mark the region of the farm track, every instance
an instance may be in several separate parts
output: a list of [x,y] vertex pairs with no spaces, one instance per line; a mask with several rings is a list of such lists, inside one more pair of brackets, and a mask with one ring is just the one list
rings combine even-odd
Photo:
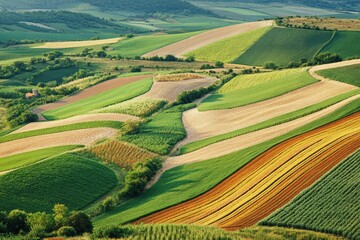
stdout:
[[57,49],[72,48],[80,47],[95,46],[97,45],[110,44],[116,43],[124,39],[122,38],[112,38],[108,39],[99,40],[79,41],[74,41],[54,42],[47,42],[44,44],[37,46],[31,48]]
[[301,191],[308,187],[347,156],[360,147],[360,114],[359,112],[283,142],[260,155],[246,165],[231,176],[209,191],[198,197],[140,219],[135,223],[173,223],[207,225],[212,225],[230,230],[235,230],[253,225],[257,222],[288,202]]
[[159,56],[164,56],[170,54],[179,57],[183,57],[185,54],[194,50],[223,39],[239,34],[243,33],[263,27],[270,26],[273,24],[273,21],[260,21],[258,22],[244,23],[216,29],[205,32],[194,36],[176,43],[172,44],[156,50],[143,55],[143,57],[149,57],[158,55]]
[[55,102],[39,106],[34,109],[33,108],[33,112],[38,115],[40,121],[46,121],[46,119],[42,116],[42,112],[51,110],[68,104],[73,103],[78,101],[95,95],[101,93],[105,92],[114,88],[120,87],[129,83],[135,82],[144,79],[154,76],[153,74],[148,74],[150,75],[145,75],[129,77],[119,78],[108,80],[85,89],[75,94]]
[[79,123],[98,121],[115,121],[124,122],[128,120],[138,120],[141,118],[133,116],[124,114],[110,113],[99,113],[97,114],[88,114],[76,116],[70,118],[59,120],[50,121],[42,122],[36,122],[30,123],[19,129],[11,133],[11,134],[42,129],[62,126]]
[[0,153],[0,158],[12,155],[31,151],[46,148],[68,145],[90,145],[102,139],[112,137],[117,134],[117,130],[110,128],[92,128],[90,129],[86,129],[57,133],[38,136],[32,137],[6,142],[0,144],[0,149],[2,149]]

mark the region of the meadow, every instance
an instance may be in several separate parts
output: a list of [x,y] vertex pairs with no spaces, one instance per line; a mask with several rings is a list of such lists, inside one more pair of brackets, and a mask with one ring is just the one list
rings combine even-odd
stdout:
[[55,147],[37,150],[29,152],[14,155],[6,157],[0,158],[0,172],[18,168],[26,166],[43,160],[63,153],[69,151],[82,147],[81,145],[75,146],[77,145],[72,145],[68,146],[65,146]]
[[68,153],[68,154],[61,155],[40,163],[16,170],[0,177],[0,182],[1,186],[0,193],[0,209],[8,211],[14,209],[20,209],[29,212],[44,211],[50,213],[55,203],[61,203],[66,205],[71,210],[79,209],[83,208],[108,192],[117,184],[117,179],[113,171],[99,163],[86,158]]
[[285,66],[292,61],[298,61],[301,59],[312,59],[332,37],[333,32],[329,31],[323,31],[299,29],[287,28],[282,28],[274,27],[254,44],[244,53],[235,60],[234,63],[256,66],[263,66],[268,62],[273,62],[279,66]]
[[324,48],[320,51],[324,53],[326,52],[337,53],[344,58],[359,57],[360,57],[360,47],[358,43],[357,44],[359,37],[360,39],[360,31],[337,31],[334,37],[331,42],[324,47]]
[[259,155],[279,143],[290,138],[312,130],[318,127],[342,118],[360,110],[360,100],[356,100],[323,118],[317,120],[284,135],[252,147],[217,158],[201,162],[180,166],[166,171],[156,183],[139,197],[130,200],[113,210],[94,219],[95,226],[102,226],[110,224],[117,224],[130,222],[149,214],[196,197],[212,188]]
[[318,71],[317,73],[327,78],[335,80],[353,85],[360,87],[360,77],[359,79],[360,73],[360,65],[351,65],[349,66],[343,67],[330,69]]
[[318,81],[311,77],[306,68],[299,69],[295,69],[276,71],[268,73],[263,73],[244,75],[239,75],[227,83],[215,93],[204,99],[198,107],[199,111],[204,111],[226,109],[238,107],[258,102],[279,96],[289,92],[316,82]]
[[146,79],[131,83],[125,85],[102,93],[97,94],[82,100],[77,101],[55,109],[48,111],[42,113],[45,118],[49,120],[68,118],[69,117],[82,114],[101,108],[114,104],[128,100],[149,91],[153,83],[152,78]]
[[358,177],[360,170],[359,160],[360,156],[360,150],[346,159],[324,176],[316,183],[309,188],[305,190],[296,197],[288,204],[274,213],[269,217],[262,221],[260,225],[278,226],[282,226],[305,229],[322,232],[330,233],[343,236],[349,239],[358,239],[360,236],[360,228],[358,219],[359,213],[358,203],[359,187],[360,182]]
[[238,136],[256,131],[287,122],[302,117],[306,116],[312,113],[317,112],[341,101],[348,98],[360,93],[360,90],[355,90],[350,92],[342,94],[324,101],[302,109],[282,115],[248,127],[227,133],[204,139],[197,141],[192,142],[181,147],[178,154],[183,154],[191,152],[214,143],[218,142]]
[[265,33],[271,29],[270,27],[266,27],[254,30],[228,38],[219,41],[203,47],[195,50],[187,54],[187,56],[194,56],[196,60],[201,61],[207,61],[211,62],[222,61],[228,63],[235,61],[238,57],[242,54],[265,34]]

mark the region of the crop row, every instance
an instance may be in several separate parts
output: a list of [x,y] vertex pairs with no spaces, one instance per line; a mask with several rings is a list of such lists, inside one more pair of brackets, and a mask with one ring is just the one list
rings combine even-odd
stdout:
[[343,159],[350,153],[354,152],[360,145],[360,126],[358,122],[360,118],[360,112],[336,122],[286,141],[270,149],[253,160],[227,179],[208,192],[196,198],[141,219],[138,222],[156,222],[179,223],[206,225],[213,225],[228,229],[237,229],[249,226],[254,224],[288,202],[301,191],[309,186]]
[[202,76],[197,74],[191,73],[180,73],[176,74],[166,74],[158,75],[155,77],[155,81],[162,82],[180,81],[194,79],[203,78]]

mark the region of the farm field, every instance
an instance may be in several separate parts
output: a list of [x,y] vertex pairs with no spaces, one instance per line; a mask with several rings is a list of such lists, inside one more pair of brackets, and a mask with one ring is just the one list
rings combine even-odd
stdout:
[[110,39],[96,40],[82,41],[78,41],[58,42],[47,42],[41,45],[33,47],[33,48],[37,48],[56,49],[70,48],[85,47],[94,46],[98,45],[113,44],[123,40],[123,38],[114,38]]
[[208,61],[212,62],[221,61],[228,63],[232,62],[238,58],[242,54],[257,41],[268,31],[270,30],[270,27],[265,27],[247,32],[228,38],[218,41],[195,50],[190,52],[185,55],[190,56],[194,56],[196,60],[204,61]]
[[322,52],[326,52],[337,53],[344,58],[359,57],[360,55],[360,48],[357,42],[360,36],[360,31],[337,31],[334,37],[330,43],[325,46],[321,51]]
[[0,193],[0,207],[4,210],[10,210],[15,208],[30,211],[43,211],[50,212],[56,203],[62,202],[72,210],[84,207],[112,189],[116,185],[117,181],[115,174],[111,170],[97,162],[71,154],[65,154],[43,162],[24,168],[14,171],[0,177],[1,188]]
[[180,203],[195,197],[207,191],[215,186],[220,182],[242,167],[254,158],[279,143],[285,140],[342,118],[358,111],[359,109],[359,101],[357,100],[330,114],[323,118],[317,120],[282,136],[252,147],[220,157],[213,159],[177,167],[164,172],[159,180],[140,197],[135,198],[109,212],[93,219],[96,227],[112,224],[118,224],[130,222],[149,214]]
[[322,70],[317,73],[327,78],[336,80],[342,82],[354,85],[358,87],[360,87],[360,80],[358,76],[360,75],[360,64],[356,64],[358,65],[354,65],[338,68],[323,70]]
[[301,191],[309,186],[338,163],[345,157],[358,149],[360,136],[359,132],[360,127],[357,123],[360,119],[360,114],[357,113],[294,138],[288,140],[265,152],[247,164],[234,174],[206,193],[189,201],[140,219],[136,222],[153,223],[175,223],[205,225],[212,225],[227,229],[237,229],[250,226],[254,224],[289,201]]
[[300,26],[305,24],[306,25],[312,27],[318,27],[321,29],[325,28],[328,29],[333,30],[338,29],[336,30],[355,31],[359,31],[360,29],[360,20],[358,19],[349,19],[327,18],[318,18],[304,17],[298,18],[300,17],[295,17],[293,18],[286,18],[282,21],[286,24],[290,24]]
[[220,28],[213,30],[207,31],[182,41],[178,42],[145,54],[143,56],[147,57],[156,56],[156,55],[161,56],[165,56],[169,54],[179,57],[181,57],[194,50],[207,45],[213,43],[222,39],[259,28],[272,25],[272,21],[260,21],[262,22],[247,23],[239,24],[231,26]]
[[310,229],[315,231],[333,233],[352,239],[356,239],[360,237],[358,217],[360,211],[357,207],[357,197],[360,182],[358,177],[360,152],[358,151],[342,161],[339,165],[324,176],[316,183],[301,193],[288,204],[261,222],[261,224],[272,225],[284,225],[296,228]]
[[263,66],[268,62],[273,62],[279,66],[285,66],[292,61],[298,61],[303,58],[308,60],[315,56],[323,47],[328,42],[331,40],[333,33],[330,31],[323,31],[287,28],[281,28],[275,27],[268,32],[254,44],[234,62],[240,64],[244,64],[254,66]]
[[20,154],[13,155],[8,157],[0,158],[0,176],[2,171],[3,172],[32,164],[51,157],[61,154],[68,151],[76,149],[82,147],[80,146],[73,145],[71,146],[63,146],[44,149],[28,152]]

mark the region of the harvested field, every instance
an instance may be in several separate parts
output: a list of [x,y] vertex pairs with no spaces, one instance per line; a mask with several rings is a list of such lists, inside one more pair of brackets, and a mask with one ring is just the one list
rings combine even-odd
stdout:
[[30,123],[19,129],[11,133],[11,134],[29,131],[56,127],[63,126],[71,124],[88,122],[99,121],[115,121],[124,122],[128,120],[138,120],[139,118],[130,115],[113,113],[100,113],[96,114],[91,114],[81,115],[61,120],[50,121],[44,122],[36,122]]
[[194,79],[203,78],[203,76],[197,74],[191,73],[181,73],[177,74],[162,74],[158,75],[155,77],[155,81],[160,82],[167,82],[178,81],[189,80]]
[[187,53],[207,45],[215,42],[238,34],[247,32],[256,29],[263,27],[270,26],[273,24],[273,21],[260,21],[258,22],[244,23],[216,29],[212,30],[202,33],[181,41],[148,53],[143,55],[143,57],[149,57],[158,55],[159,56],[164,56],[170,54],[178,57],[182,57]]
[[285,18],[283,21],[283,25],[287,24],[291,24],[294,26],[298,26],[302,27],[304,24],[310,27],[319,27],[320,29],[327,28],[325,29],[338,30],[342,30],[359,31],[360,29],[360,20],[358,19],[350,19],[328,18],[322,18],[297,17],[293,18]]
[[104,138],[112,137],[116,135],[117,131],[116,129],[108,128],[93,128],[91,129],[84,129],[58,133],[38,136],[32,137],[6,142],[0,144],[0,149],[3,149],[0,153],[0,157],[4,157],[25,152],[27,152],[45,148],[68,145],[90,145]]
[[253,225],[289,201],[300,192],[308,187],[347,156],[360,147],[360,112],[349,116],[288,140],[270,149],[257,157],[243,167],[234,174],[206,193],[198,197],[140,219],[135,223],[175,223],[205,225],[211,225],[231,230],[235,230]]
[[242,135],[222,141],[212,144],[195,151],[182,155],[168,158],[163,166],[163,171],[182,165],[201,161],[225,155],[266,141],[282,135],[306,124],[321,118],[355,100],[360,98],[360,94],[350,98],[349,98],[315,113],[281,124],[277,125],[257,131]]
[[37,48],[56,49],[72,48],[83,47],[93,46],[97,45],[110,44],[116,43],[122,40],[124,38],[112,38],[110,39],[97,40],[81,41],[75,41],[55,42],[46,42],[45,44],[33,47],[33,48]]
[[141,75],[139,76],[128,77],[122,78],[118,78],[106,81],[98,84],[94,86],[88,88],[80,92],[56,102],[43,105],[37,107],[32,111],[38,115],[40,120],[46,120],[41,114],[42,112],[47,111],[61,107],[71,103],[77,102],[78,101],[95,95],[101,93],[105,92],[109,90],[123,86],[127,84],[151,77],[154,75]]

